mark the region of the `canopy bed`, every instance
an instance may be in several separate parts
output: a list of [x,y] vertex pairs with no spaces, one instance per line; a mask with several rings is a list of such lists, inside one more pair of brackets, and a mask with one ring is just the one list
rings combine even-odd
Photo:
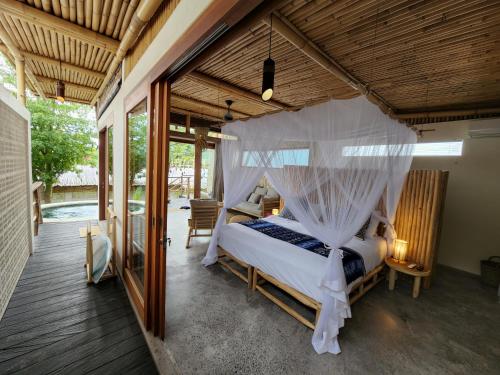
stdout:
[[[221,144],[225,198],[207,253],[203,261],[204,266],[218,261],[218,245],[242,263],[255,268],[246,276],[247,282],[252,283],[253,275],[289,286],[321,305],[314,327],[312,345],[318,353],[340,353],[337,337],[340,328],[351,314],[348,294],[354,285],[377,273],[386,253],[392,251],[392,244],[395,237],[394,224],[397,206],[404,181],[411,164],[415,133],[402,124],[390,119],[364,97],[349,100],[335,100],[302,109],[296,112],[281,112],[245,121],[237,121],[224,126]],[[286,208],[297,220],[271,218],[256,223],[254,228],[240,224],[225,225],[227,210],[247,197],[264,174],[286,203]],[[386,241],[372,239],[358,242],[352,238],[371,217],[382,196],[385,215],[378,217],[387,224]],[[352,257],[357,254],[355,262],[364,263],[364,269],[359,276],[346,278],[345,260]],[[253,232],[261,225],[270,225],[279,236]],[[283,240],[298,235],[304,247]],[[309,247],[311,241],[315,243],[313,252]]]

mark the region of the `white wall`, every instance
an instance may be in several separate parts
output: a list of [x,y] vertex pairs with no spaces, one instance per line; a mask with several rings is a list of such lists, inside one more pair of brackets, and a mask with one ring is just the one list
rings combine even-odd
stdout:
[[125,116],[124,101],[142,81],[144,81],[150,71],[155,65],[169,50],[174,44],[189,28],[194,22],[214,0],[184,0],[179,3],[172,14],[123,83],[121,89],[98,121],[99,129],[113,123],[113,171],[114,189],[113,193],[114,207],[117,217],[117,243],[118,253],[122,255],[123,217],[123,196],[124,192],[123,171],[123,164],[125,144],[124,122]]
[[411,169],[435,169],[450,170],[444,213],[444,218],[438,256],[439,263],[479,275],[480,269],[480,260],[492,255],[500,255],[500,137],[494,138],[469,139],[468,130],[477,129],[500,128],[500,119],[489,120],[469,120],[425,125],[424,129],[437,129],[433,132],[426,132],[419,142],[464,140],[462,157],[415,157]]

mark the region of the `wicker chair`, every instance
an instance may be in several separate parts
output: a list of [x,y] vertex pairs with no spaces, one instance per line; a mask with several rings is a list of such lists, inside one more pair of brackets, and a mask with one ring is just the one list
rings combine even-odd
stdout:
[[[211,237],[217,220],[219,207],[217,200],[202,200],[194,199],[190,200],[191,212],[191,217],[188,221],[189,230],[187,239],[186,248],[190,248],[190,242],[192,237]],[[198,230],[210,230],[210,233],[198,233]]]

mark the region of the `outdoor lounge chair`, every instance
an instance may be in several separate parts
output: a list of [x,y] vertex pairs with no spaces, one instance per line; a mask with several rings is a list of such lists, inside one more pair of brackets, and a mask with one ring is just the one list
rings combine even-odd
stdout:
[[107,218],[105,222],[105,231],[104,235],[101,231],[92,238],[92,228],[89,221],[87,226],[86,237],[87,241],[86,250],[86,261],[85,265],[87,273],[87,284],[95,283],[110,278],[116,277],[116,214],[109,208],[107,208]]
[[[191,217],[188,221],[189,230],[187,239],[186,248],[190,248],[190,242],[192,237],[209,237],[211,236],[217,220],[219,207],[217,200],[206,200],[194,199],[190,200],[191,212]],[[210,233],[198,233],[198,230],[210,230]]]

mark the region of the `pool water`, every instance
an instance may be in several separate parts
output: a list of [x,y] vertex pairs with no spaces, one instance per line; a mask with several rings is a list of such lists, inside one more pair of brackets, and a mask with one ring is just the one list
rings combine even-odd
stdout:
[[42,215],[44,219],[57,219],[61,220],[68,219],[84,218],[93,219],[97,219],[98,215],[98,204],[81,204],[79,205],[70,205],[50,207],[42,209]]
[[[82,203],[80,204],[72,204],[70,205],[64,204],[56,206],[42,208],[42,215],[44,219],[59,220],[89,219],[98,219],[98,203]],[[141,204],[129,202],[129,209],[134,212],[145,209]]]

